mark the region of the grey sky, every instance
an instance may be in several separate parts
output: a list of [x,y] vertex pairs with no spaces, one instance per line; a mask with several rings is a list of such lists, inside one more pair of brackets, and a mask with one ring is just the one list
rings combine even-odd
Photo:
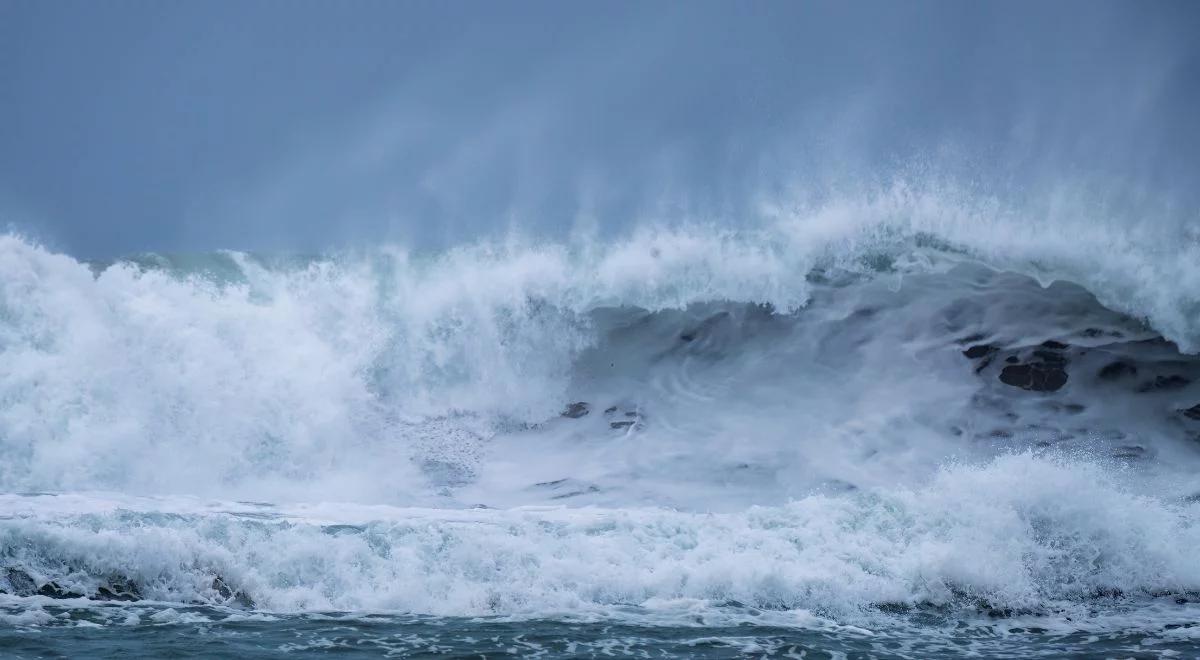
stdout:
[[1199,187],[1200,3],[723,3],[229,2],[58,1],[0,0],[0,220],[51,245],[84,256],[222,248],[302,250],[383,240],[430,246],[516,226],[559,232],[583,216],[614,231],[648,213],[746,218],[753,194],[802,180],[869,178],[919,160],[1023,188],[1068,175],[1195,204]]

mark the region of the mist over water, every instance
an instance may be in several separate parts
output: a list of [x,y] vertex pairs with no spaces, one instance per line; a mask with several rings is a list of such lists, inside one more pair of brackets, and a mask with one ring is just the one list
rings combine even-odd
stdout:
[[[281,655],[289,652],[746,655],[1186,656],[1194,653],[1200,585],[1200,225],[1195,11],[1187,4],[762,4],[741,12],[723,4],[476,7],[463,19],[430,5],[165,6],[3,5],[7,60],[0,172],[0,354],[0,643],[22,656],[114,652]],[[109,69],[122,72],[97,91],[84,82]]]
[[646,222],[712,221],[725,226],[756,226],[764,205],[792,204],[796,198],[844,196],[896,180],[945,182],[1045,214],[1061,201],[1125,223],[1195,224],[1200,132],[1192,119],[1200,61],[1191,31],[1199,19],[1190,3],[1008,3],[991,7],[936,1],[907,7],[884,3],[765,4],[749,12],[703,1],[682,6],[623,3],[567,7],[538,3],[460,11],[434,5],[279,8],[267,3],[108,8],[79,3],[4,5],[5,111],[0,146],[0,211],[5,221],[74,256],[109,258],[142,251],[201,252],[219,249],[309,253],[382,242],[438,249],[518,230],[562,238],[579,225],[608,233],[628,231]]

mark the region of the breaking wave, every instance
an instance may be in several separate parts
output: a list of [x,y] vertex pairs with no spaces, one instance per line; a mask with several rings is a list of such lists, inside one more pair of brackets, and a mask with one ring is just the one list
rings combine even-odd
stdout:
[[838,619],[894,611],[1061,612],[1141,599],[1189,602],[1200,589],[1197,519],[1200,407],[1200,242],[1182,226],[1023,216],[899,188],[863,201],[770,210],[771,221],[752,231],[697,226],[647,227],[618,238],[581,235],[560,243],[524,237],[425,254],[388,247],[309,258],[243,254],[143,255],[103,263],[77,261],[10,234],[0,239],[0,487],[9,493],[0,502],[0,591],[19,599],[129,599],[258,608],[279,612],[384,610],[439,615],[606,616],[632,606],[643,612],[815,612]]

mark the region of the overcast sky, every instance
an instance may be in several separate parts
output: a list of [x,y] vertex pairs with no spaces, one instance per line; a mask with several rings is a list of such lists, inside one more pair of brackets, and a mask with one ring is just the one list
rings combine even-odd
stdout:
[[921,163],[1026,187],[1061,176],[1075,176],[1196,202],[1200,185],[1200,2],[1068,3],[555,2],[69,1],[0,0],[0,222],[77,255],[91,257],[151,250],[315,250],[382,240],[422,246],[465,240],[514,227],[554,233],[584,219],[615,232],[646,216],[695,215],[737,221],[753,215],[752,198],[799,181],[869,178]]

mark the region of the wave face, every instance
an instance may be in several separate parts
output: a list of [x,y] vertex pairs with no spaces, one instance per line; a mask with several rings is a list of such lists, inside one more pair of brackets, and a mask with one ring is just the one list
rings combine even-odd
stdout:
[[1013,225],[1008,214],[897,189],[865,201],[783,213],[759,229],[647,228],[619,238],[582,237],[563,243],[516,239],[424,255],[389,248],[321,257],[267,257],[232,252],[83,263],[9,235],[0,240],[0,452],[0,556],[4,612],[20,625],[58,622],[55,603],[129,599],[189,607],[250,608],[285,616],[334,610],[446,616],[619,617],[809,625],[800,612],[838,626],[950,616],[1028,616],[1060,622],[1139,611],[1157,627],[1187,616],[1200,588],[1200,509],[1200,245],[1192,235],[1096,221]]

